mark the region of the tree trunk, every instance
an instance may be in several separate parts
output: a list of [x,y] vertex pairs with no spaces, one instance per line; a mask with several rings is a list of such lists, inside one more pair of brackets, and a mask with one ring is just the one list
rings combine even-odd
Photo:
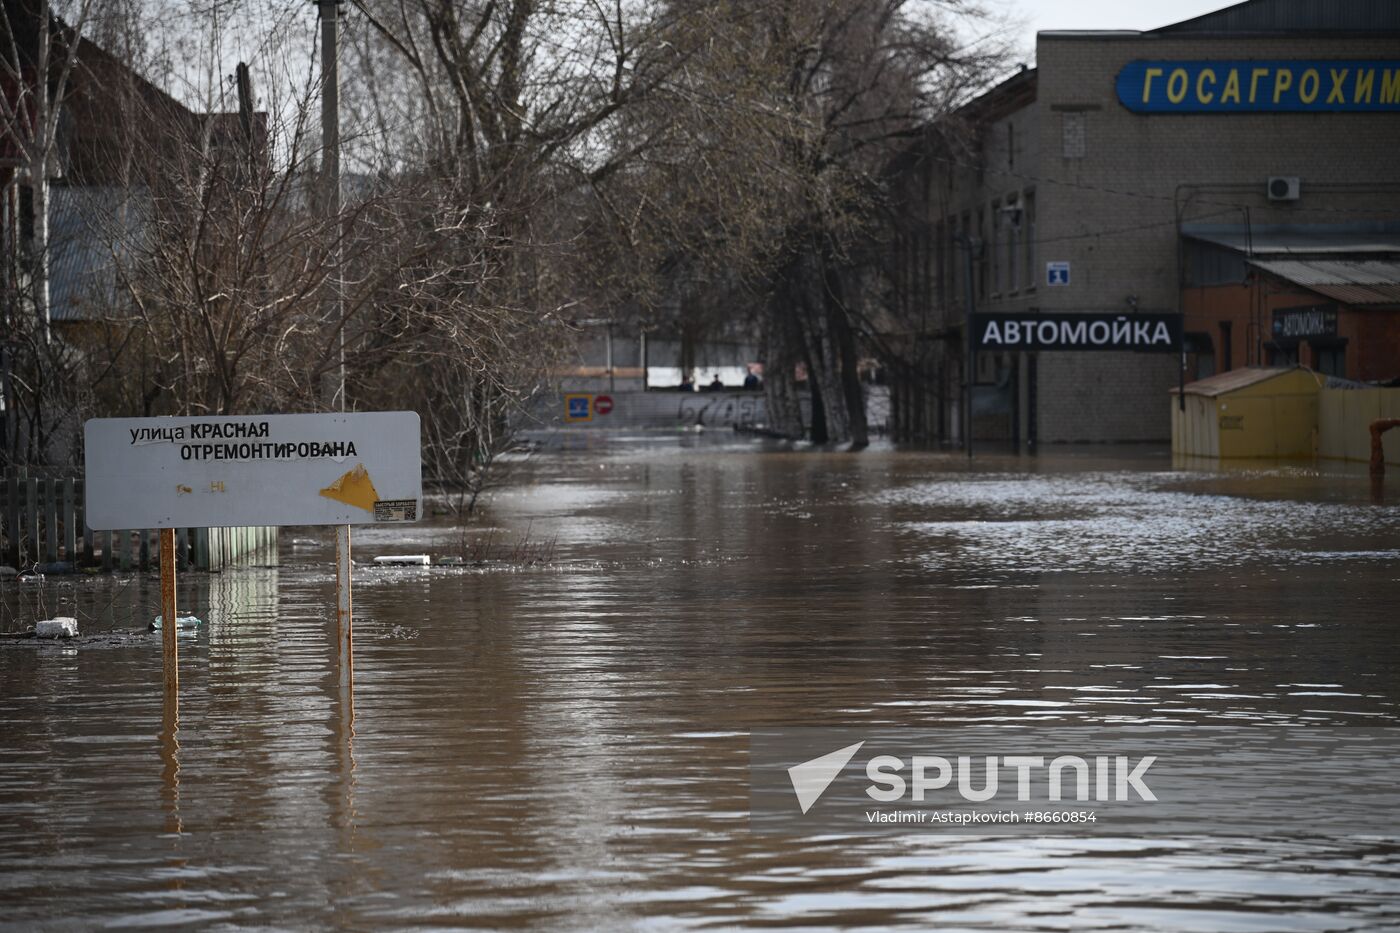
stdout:
[[869,439],[863,388],[860,383],[855,338],[847,315],[840,273],[828,259],[823,262],[825,269],[825,302],[829,329],[836,345],[840,371],[839,376],[852,450],[861,450],[868,446]]
[[809,377],[808,382],[811,399],[811,422],[810,439],[813,444],[822,445],[830,442],[830,436],[827,414],[828,410],[824,398],[822,388],[818,382],[812,377],[813,367],[809,361],[808,366]]
[[49,239],[49,195],[47,177],[47,152],[40,146],[40,151],[31,162],[33,219],[32,256],[32,285],[36,317],[39,325],[41,342],[44,346],[49,342],[51,326],[49,267],[50,260]]
[[[813,394],[813,443],[842,443],[850,439],[850,425],[841,379],[836,343],[829,325],[824,270],[820,253],[809,251],[794,268],[800,295],[800,321],[806,335],[809,381]],[[819,439],[817,429],[818,396],[825,422],[825,436]]]
[[764,383],[768,428],[776,434],[795,439],[803,437],[806,432],[802,417],[800,398],[795,376],[796,365],[804,358],[801,352],[801,336],[792,317],[788,283],[785,277],[777,282],[773,295],[766,304],[764,319],[764,338],[765,348]]

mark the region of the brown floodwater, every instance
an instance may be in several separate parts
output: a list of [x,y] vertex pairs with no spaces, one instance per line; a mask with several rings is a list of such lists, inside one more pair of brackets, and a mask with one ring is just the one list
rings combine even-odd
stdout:
[[[1262,465],[1236,470],[1176,468],[1162,451],[1062,449],[1033,458],[871,450],[858,454],[789,451],[697,435],[637,438],[571,434],[516,465],[467,536],[470,554],[491,556],[484,567],[356,570],[354,726],[344,719],[335,674],[333,579],[329,530],[284,530],[281,566],[181,578],[180,603],[208,623],[183,639],[179,729],[163,724],[160,641],[138,630],[158,611],[158,581],[139,574],[23,585],[0,579],[0,633],[49,615],[79,615],[85,637],[71,644],[0,638],[0,929],[437,927],[518,929],[843,928],[1229,930],[1368,930],[1400,927],[1400,848],[1374,840],[948,836],[790,837],[753,834],[748,825],[748,730],[776,725],[886,726],[990,722],[1395,725],[1400,716],[1400,506],[1375,504],[1363,466]],[[419,527],[356,530],[356,556],[462,553],[464,534],[440,517]],[[1377,814],[1377,830],[1400,837],[1395,814]]]

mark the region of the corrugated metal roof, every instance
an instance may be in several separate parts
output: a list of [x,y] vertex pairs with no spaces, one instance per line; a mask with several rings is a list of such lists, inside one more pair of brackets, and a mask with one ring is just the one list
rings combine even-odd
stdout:
[[1400,258],[1368,258],[1364,259],[1313,259],[1253,260],[1250,265],[1339,302],[1355,306],[1400,304]]
[[1152,31],[1159,34],[1329,32],[1387,32],[1400,31],[1400,4],[1393,0],[1248,0],[1234,5]]
[[1256,226],[1250,229],[1237,225],[1200,225],[1186,224],[1181,228],[1184,236],[1240,252],[1249,252],[1256,256],[1267,255],[1306,255],[1380,253],[1400,254],[1400,230],[1390,225],[1381,225],[1374,229],[1366,229],[1353,225]]
[[[1210,397],[1216,397],[1298,371],[1302,367],[1272,368],[1247,367],[1232,370],[1189,383],[1185,387],[1186,394]],[[1169,391],[1173,394],[1179,393],[1177,387],[1172,387]]]
[[128,261],[144,236],[149,210],[149,195],[139,189],[130,190],[111,187],[54,185],[50,190],[50,301],[52,318],[57,321],[93,320],[102,317],[121,302],[118,292],[117,263]]

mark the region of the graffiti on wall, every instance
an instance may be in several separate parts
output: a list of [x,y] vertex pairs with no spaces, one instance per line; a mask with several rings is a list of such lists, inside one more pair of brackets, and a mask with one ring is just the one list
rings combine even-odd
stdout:
[[711,399],[701,394],[680,399],[677,411],[677,419],[680,423],[707,426],[751,425],[763,421],[766,412],[763,395],[733,395],[725,394]]

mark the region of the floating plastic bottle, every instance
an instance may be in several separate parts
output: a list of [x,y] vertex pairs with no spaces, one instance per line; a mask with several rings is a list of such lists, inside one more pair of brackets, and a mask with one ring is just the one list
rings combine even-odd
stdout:
[[[193,629],[203,624],[200,619],[192,615],[178,616],[177,614],[176,625],[177,630],[186,629]],[[163,626],[163,615],[158,615],[151,624],[151,630],[161,630]]]
[[78,636],[78,626],[76,618],[70,617],[57,617],[52,619],[39,621],[35,624],[35,636],[41,638],[70,638]]

